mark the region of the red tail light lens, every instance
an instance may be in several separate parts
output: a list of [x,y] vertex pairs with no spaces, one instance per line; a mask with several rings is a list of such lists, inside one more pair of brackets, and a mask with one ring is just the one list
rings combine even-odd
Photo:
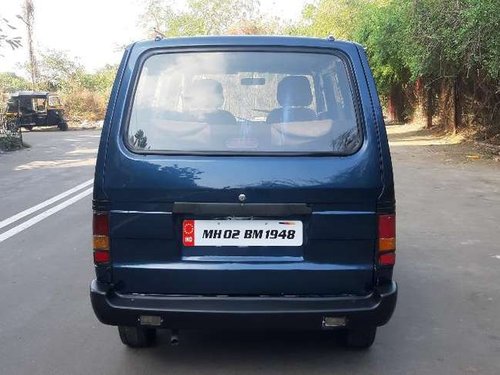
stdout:
[[396,236],[396,218],[395,214],[383,214],[378,216],[378,245],[379,261],[379,265],[389,266],[395,264]]
[[100,264],[107,263],[110,261],[109,244],[109,216],[108,212],[95,211],[93,215],[93,239],[94,261],[95,265]]
[[108,263],[110,260],[110,255],[109,251],[94,251],[94,262],[95,264],[99,264]]
[[396,254],[394,252],[390,252],[388,253],[384,253],[379,255],[379,265],[384,266],[393,266],[395,263]]
[[107,212],[105,212],[95,211],[93,215],[93,234],[96,235],[103,235],[108,236],[109,234],[109,216]]

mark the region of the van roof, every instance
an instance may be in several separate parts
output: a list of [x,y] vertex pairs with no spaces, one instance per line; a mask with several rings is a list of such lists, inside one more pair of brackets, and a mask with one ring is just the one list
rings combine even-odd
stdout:
[[325,38],[299,37],[291,36],[206,36],[186,37],[166,38],[136,42],[134,45],[145,50],[152,48],[165,47],[199,47],[222,46],[266,46],[289,47],[315,47],[326,48],[339,47],[342,45],[358,45],[357,43],[348,41],[338,40],[331,37]]

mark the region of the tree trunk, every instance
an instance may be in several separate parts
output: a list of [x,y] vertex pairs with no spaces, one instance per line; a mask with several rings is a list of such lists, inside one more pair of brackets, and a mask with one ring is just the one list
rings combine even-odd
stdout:
[[418,110],[420,118],[425,118],[425,128],[431,128],[433,124],[432,123],[434,113],[434,109],[433,90],[431,85],[426,85],[424,77],[419,77],[415,83],[416,105],[416,109]]
[[425,112],[426,118],[426,128],[431,128],[433,124],[434,105],[433,96],[433,91],[430,87],[425,90],[426,98]]
[[441,81],[439,97],[439,111],[440,125],[448,132],[452,133],[456,133],[456,128],[455,99],[455,80],[446,79],[442,79]]
[[462,103],[461,96],[462,96],[460,84],[460,77],[457,77],[454,82],[454,125],[455,131],[462,126]]
[[25,0],[24,7],[24,21],[27,27],[28,46],[29,54],[30,74],[31,72],[32,89],[35,90],[38,79],[38,69],[34,47],[33,29],[34,21],[34,6],[32,0]]
[[388,112],[389,120],[395,122],[401,123],[405,121],[404,110],[404,95],[402,87],[400,84],[394,84],[391,88],[389,95],[388,102]]

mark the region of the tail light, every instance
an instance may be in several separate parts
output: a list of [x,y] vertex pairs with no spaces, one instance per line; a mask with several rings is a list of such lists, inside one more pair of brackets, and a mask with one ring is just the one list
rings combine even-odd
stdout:
[[111,262],[110,261],[109,232],[109,217],[108,212],[94,211],[93,216],[93,241],[94,263],[97,265]]
[[378,261],[379,265],[384,266],[392,266],[395,264],[396,236],[396,218],[395,214],[383,214],[378,216]]

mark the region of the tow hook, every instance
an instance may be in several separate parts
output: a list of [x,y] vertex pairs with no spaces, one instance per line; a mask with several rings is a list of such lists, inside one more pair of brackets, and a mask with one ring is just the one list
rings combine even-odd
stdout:
[[179,331],[176,329],[172,329],[171,332],[170,340],[170,344],[173,346],[177,346],[179,343],[179,335],[178,337]]

